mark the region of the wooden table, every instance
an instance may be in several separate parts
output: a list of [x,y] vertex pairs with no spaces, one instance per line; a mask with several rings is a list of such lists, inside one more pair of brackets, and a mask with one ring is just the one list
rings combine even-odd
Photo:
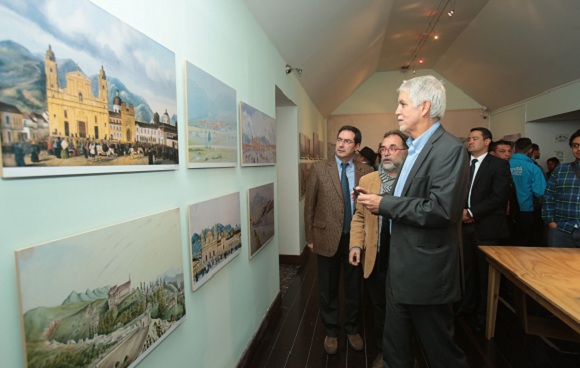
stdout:
[[[514,246],[479,246],[480,250],[486,254],[489,265],[487,308],[486,337],[490,341],[494,336],[501,275],[503,275],[514,284],[516,288],[515,301],[516,313],[526,333],[575,341],[580,341],[580,249],[572,248],[518,247]],[[526,295],[536,301],[560,320],[546,319],[527,315]]]

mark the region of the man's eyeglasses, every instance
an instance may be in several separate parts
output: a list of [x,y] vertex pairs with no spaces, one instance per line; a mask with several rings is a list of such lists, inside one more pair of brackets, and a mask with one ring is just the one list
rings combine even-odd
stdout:
[[345,139],[337,138],[336,141],[337,144],[344,143],[345,145],[349,145],[354,143],[355,142],[349,139]]
[[575,143],[571,144],[571,146],[573,149],[577,149],[580,148],[580,144],[578,143]]
[[384,154],[388,152],[390,154],[394,154],[398,151],[407,150],[407,148],[399,148],[395,146],[391,146],[387,147],[381,147],[379,148],[379,152],[380,154]]

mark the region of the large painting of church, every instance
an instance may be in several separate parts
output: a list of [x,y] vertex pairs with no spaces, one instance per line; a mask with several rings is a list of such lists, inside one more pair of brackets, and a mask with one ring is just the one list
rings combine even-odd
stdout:
[[133,367],[180,325],[186,316],[184,273],[181,243],[180,213],[178,208],[16,251],[16,264],[19,289],[25,367]]
[[[2,144],[2,176],[6,178],[139,171],[173,170],[178,168],[178,144],[175,54],[163,46],[86,0],[67,2],[52,0],[24,0],[17,2],[0,0],[0,77],[2,84],[0,91],[0,136]],[[75,26],[82,21],[83,27]]]

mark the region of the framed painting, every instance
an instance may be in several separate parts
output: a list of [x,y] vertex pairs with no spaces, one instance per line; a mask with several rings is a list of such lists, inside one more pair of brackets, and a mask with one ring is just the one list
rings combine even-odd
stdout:
[[187,159],[189,168],[234,167],[238,164],[237,145],[238,141],[236,91],[230,87],[194,65],[186,61],[185,71],[186,77],[186,105],[187,127]]
[[[86,0],[71,1],[38,0],[6,1],[0,2],[0,77],[2,84],[0,91],[0,128],[2,147],[2,176],[6,178],[144,171],[173,170],[178,168],[178,142],[175,57],[173,52]],[[102,42],[112,38],[116,42]]]
[[270,183],[264,185],[249,189],[248,197],[249,221],[249,231],[250,237],[249,256],[251,260],[273,237],[275,233],[274,197],[274,184]]
[[240,253],[242,245],[241,236],[240,193],[233,193],[228,195],[191,205],[188,209],[189,216],[190,256],[190,270],[192,278],[192,290],[195,291]]
[[300,163],[299,164],[299,183],[300,199],[301,199],[305,196],[307,179],[312,165],[312,162],[302,162]]
[[240,106],[240,122],[242,134],[241,152],[241,166],[256,166],[275,165],[276,161],[276,120],[251,106],[241,101]]
[[179,208],[24,249],[15,251],[26,367],[130,367],[134,367],[184,320],[186,313]]

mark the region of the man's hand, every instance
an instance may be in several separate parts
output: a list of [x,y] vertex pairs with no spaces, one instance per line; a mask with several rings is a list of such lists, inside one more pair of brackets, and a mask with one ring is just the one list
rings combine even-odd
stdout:
[[548,224],[548,228],[551,229],[557,228],[558,224],[555,222],[551,222]]
[[463,211],[463,215],[462,217],[463,223],[473,223],[474,221],[473,217],[471,217],[467,209],[464,209]]
[[312,251],[313,251],[313,243],[307,243],[307,247]]
[[382,197],[376,194],[372,194],[366,189],[362,187],[355,187],[360,193],[357,198],[357,203],[361,204],[373,214],[378,214],[379,207]]
[[350,250],[349,257],[349,263],[354,266],[358,266],[360,262],[360,255],[361,251],[360,248],[357,247]]

